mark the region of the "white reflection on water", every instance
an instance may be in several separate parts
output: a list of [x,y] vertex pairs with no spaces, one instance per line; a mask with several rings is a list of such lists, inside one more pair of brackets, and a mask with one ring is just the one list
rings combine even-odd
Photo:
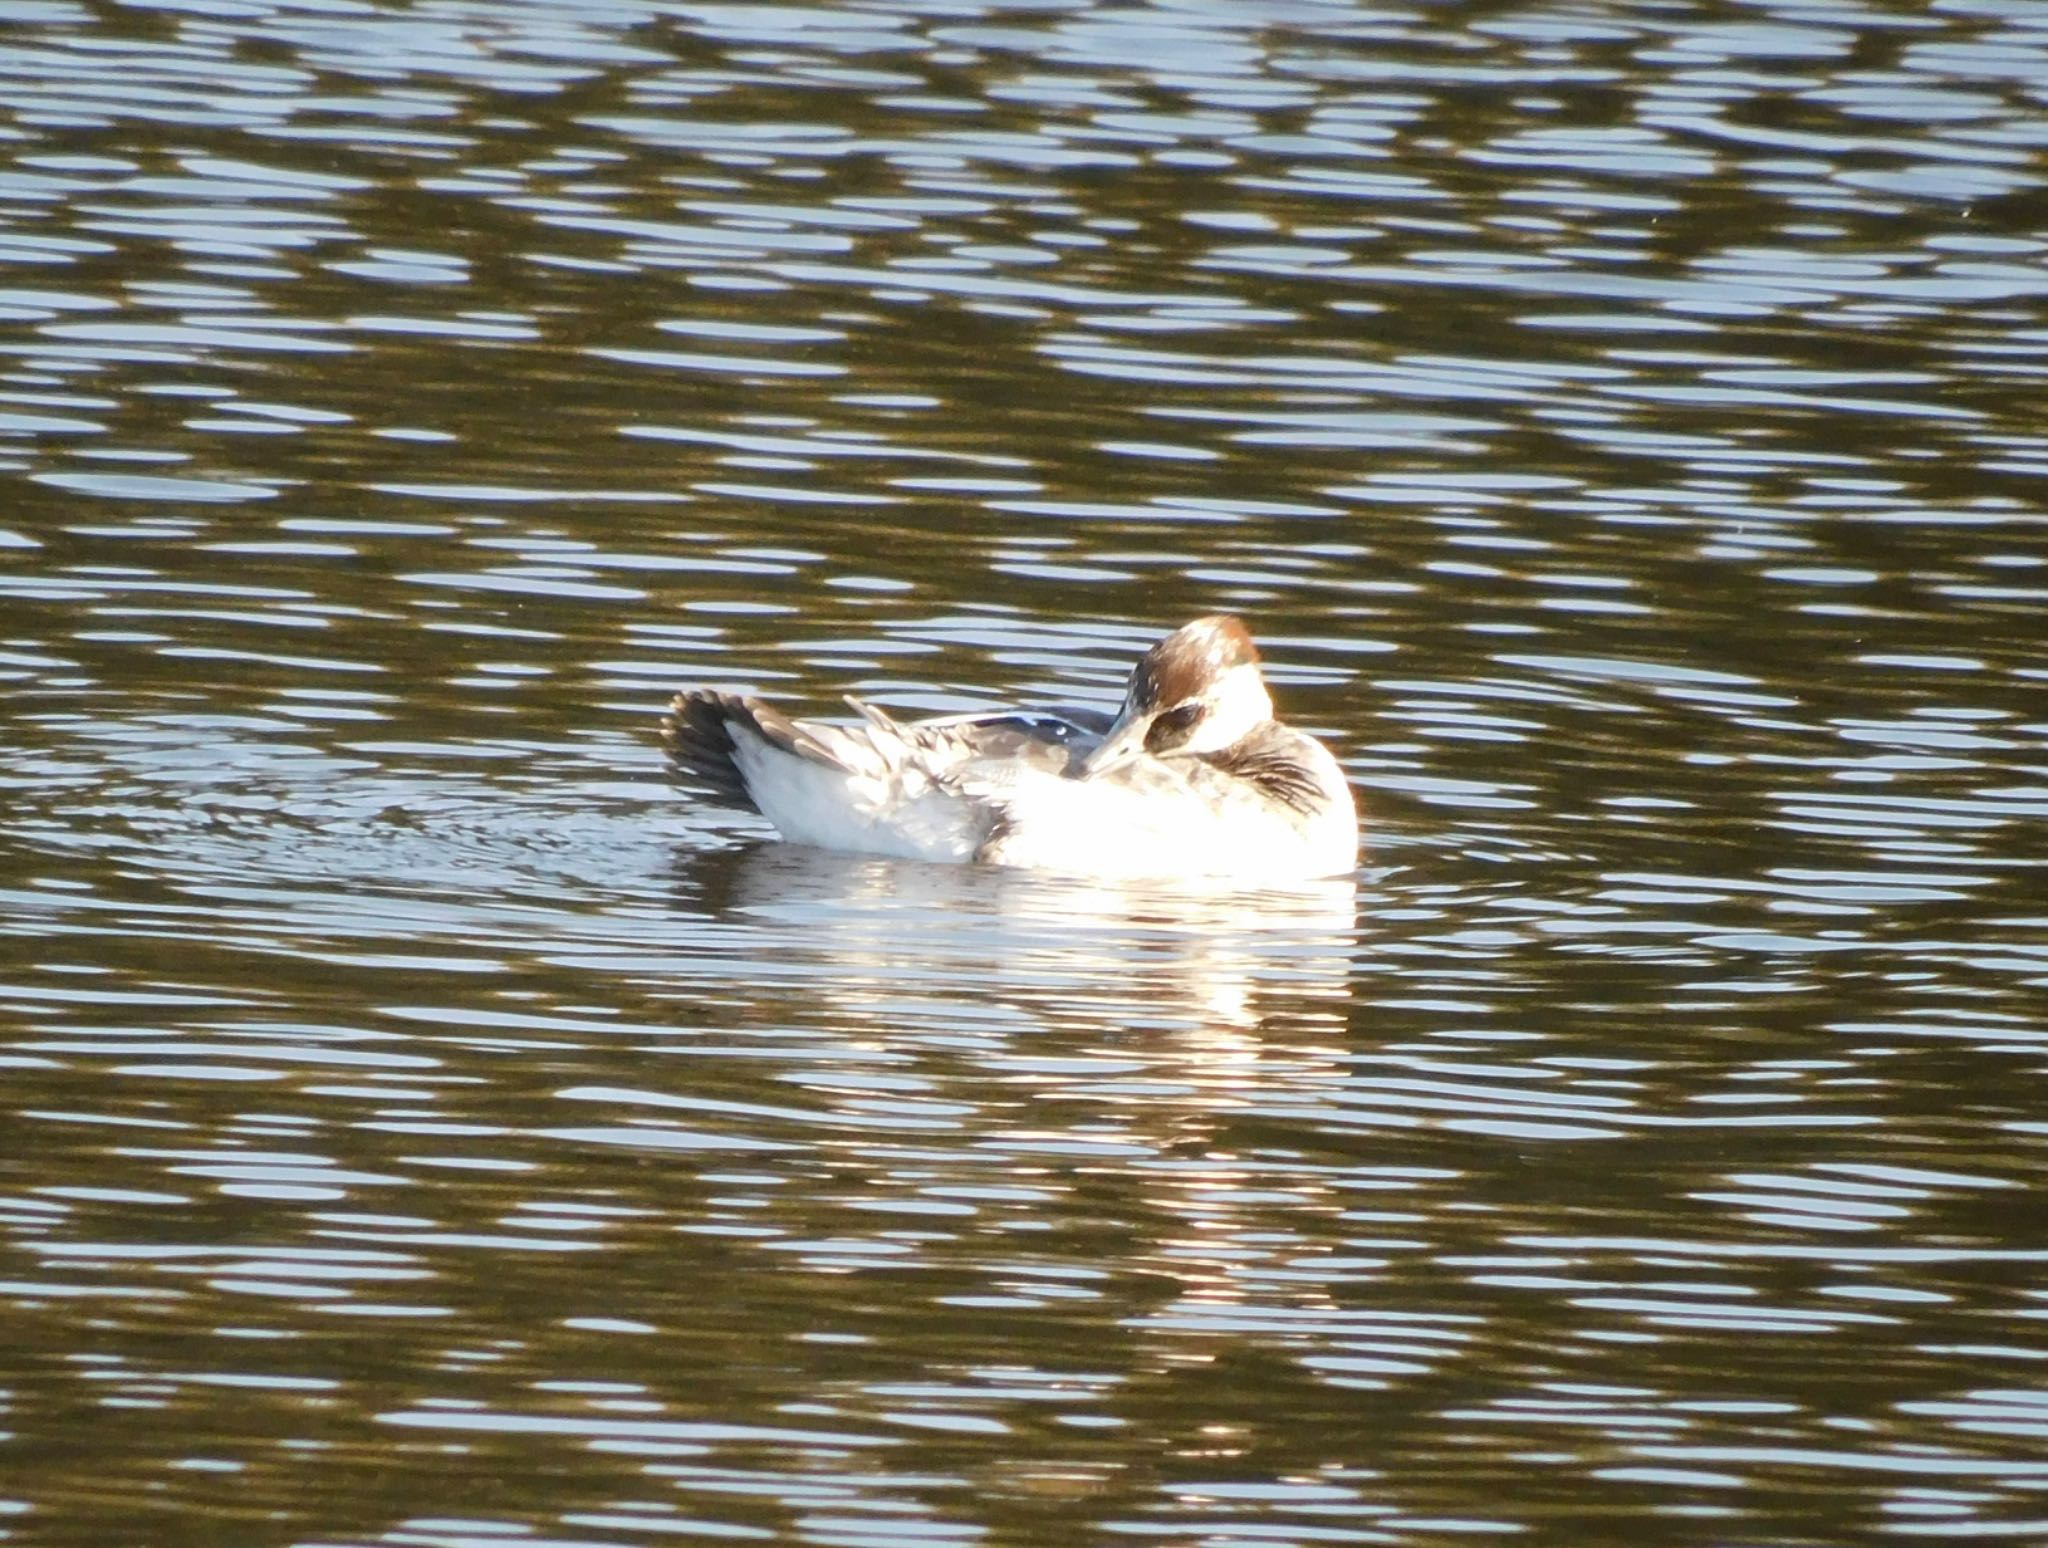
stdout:
[[884,1035],[898,1024],[903,995],[963,984],[1064,1025],[1126,1031],[1168,1029],[1210,1040],[1213,1053],[1239,1052],[1279,1001],[1333,1033],[1342,1029],[1356,934],[1357,884],[1349,878],[1254,892],[1187,884],[1115,883],[843,856],[793,845],[771,844],[740,852],[685,858],[686,874],[705,889],[697,900],[729,923],[745,923],[756,959],[803,961],[803,977],[854,1024]]

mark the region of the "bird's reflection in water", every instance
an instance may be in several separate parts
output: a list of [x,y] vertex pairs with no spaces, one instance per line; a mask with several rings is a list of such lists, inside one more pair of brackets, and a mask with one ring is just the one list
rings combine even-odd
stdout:
[[1245,892],[1191,883],[1103,882],[1005,870],[848,856],[785,843],[687,856],[678,866],[678,897],[718,937],[774,979],[798,982],[841,1013],[843,1032],[887,1037],[907,1031],[905,1011],[951,1004],[968,1028],[984,1026],[995,1006],[1025,1013],[1044,1029],[1101,1035],[1117,1048],[1155,1047],[1161,1034],[1221,1065],[1257,1057],[1261,1028],[1282,1017],[1293,1045],[1312,1028],[1341,1039],[1356,935],[1356,883],[1348,877]]
[[838,1049],[885,1058],[949,1111],[967,1171],[999,1156],[1059,1187],[1116,1176],[1151,1269],[1173,1275],[1188,1301],[1243,1298],[1242,1270],[1290,1249],[1283,1218],[1337,1214],[1319,1169],[1299,1163],[1289,1135],[1308,1135],[1342,1105],[1357,929],[1357,884],[1348,879],[1251,892],[1082,881],[1019,872],[858,858],[778,844],[692,857],[682,879],[685,902],[743,970],[774,973],[806,1026],[826,1021]]

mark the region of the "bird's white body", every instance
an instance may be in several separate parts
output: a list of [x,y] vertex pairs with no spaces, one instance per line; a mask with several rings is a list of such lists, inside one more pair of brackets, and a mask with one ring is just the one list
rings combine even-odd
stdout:
[[1274,721],[1249,638],[1234,619],[1204,619],[1168,637],[1139,663],[1118,716],[1066,710],[950,717],[904,724],[861,704],[862,724],[843,726],[787,719],[754,699],[703,691],[680,695],[671,712],[667,744],[681,774],[721,801],[759,811],[789,840],[830,849],[938,861],[982,863],[1111,878],[1219,877],[1253,885],[1346,874],[1357,865],[1358,827],[1349,787],[1334,757],[1315,739]]

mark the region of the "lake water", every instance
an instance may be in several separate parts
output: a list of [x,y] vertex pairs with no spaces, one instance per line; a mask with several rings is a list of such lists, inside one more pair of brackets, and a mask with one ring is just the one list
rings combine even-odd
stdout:
[[[1787,1544],[2048,1538],[2048,649],[2048,9],[2027,0],[1437,6],[1317,3],[736,5],[26,0],[0,7],[0,1201],[0,1539],[41,1545],[916,1544]],[[1135,653],[1191,615],[1234,609],[1259,633],[1283,709],[1338,751],[1368,820],[1360,875],[1291,896],[1206,898],[805,852],[666,784],[655,729],[678,686],[746,686],[814,714],[853,691],[902,712],[1113,698]]]

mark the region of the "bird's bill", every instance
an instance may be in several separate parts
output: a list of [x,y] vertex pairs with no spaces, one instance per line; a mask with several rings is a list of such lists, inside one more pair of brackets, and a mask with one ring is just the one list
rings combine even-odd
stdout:
[[1085,779],[1097,776],[1131,761],[1144,752],[1146,735],[1149,728],[1149,717],[1134,717],[1119,720],[1111,726],[1100,744],[1081,761],[1075,777]]

